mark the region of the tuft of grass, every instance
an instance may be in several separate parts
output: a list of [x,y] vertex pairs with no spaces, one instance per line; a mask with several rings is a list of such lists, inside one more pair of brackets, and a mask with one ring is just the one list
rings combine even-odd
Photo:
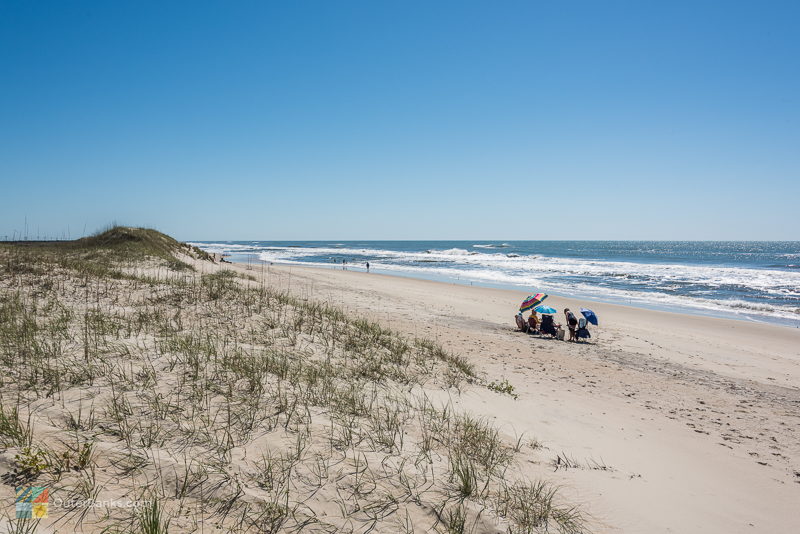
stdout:
[[9,518],[6,532],[3,534],[36,534],[41,519],[23,518],[19,518],[15,519]]
[[456,452],[450,456],[451,470],[451,478],[455,482],[459,494],[461,498],[467,498],[476,495],[479,489],[477,468],[473,459],[465,454]]
[[218,300],[227,295],[235,293],[238,287],[236,284],[236,272],[229,270],[222,270],[211,274],[206,274],[202,276],[201,281],[203,287],[207,292],[208,298],[212,300]]
[[586,534],[587,530],[583,516],[577,508],[557,506],[554,501],[557,491],[554,487],[542,481],[532,483],[518,482],[503,486],[496,498],[495,506],[498,514],[508,519],[511,524],[508,529],[509,534],[536,534],[548,532],[555,532],[561,534]]
[[136,534],[168,534],[169,530],[170,519],[166,517],[160,500],[155,497],[151,497],[138,513]]
[[445,531],[449,534],[463,534],[467,532],[466,527],[467,519],[466,510],[462,503],[447,511],[444,522],[447,530]]
[[18,408],[14,407],[6,409],[0,400],[0,444],[4,447],[16,446],[17,447],[25,447],[30,445],[32,440],[32,436],[30,415],[25,423],[20,419]]
[[442,361],[446,362],[458,370],[466,376],[473,379],[476,378],[475,366],[462,356],[455,355],[447,351],[440,345],[430,340],[424,339],[416,339],[415,341],[418,346],[426,351],[433,357]]
[[570,469],[581,468],[582,466],[579,461],[563,452],[561,452],[552,460],[552,464],[555,470],[564,469]]

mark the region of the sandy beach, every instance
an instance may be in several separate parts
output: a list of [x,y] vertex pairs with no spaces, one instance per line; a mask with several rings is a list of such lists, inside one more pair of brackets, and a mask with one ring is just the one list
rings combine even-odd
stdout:
[[[516,333],[512,327],[515,307],[527,295],[523,292],[475,287],[353,271],[275,265],[258,267],[232,264],[224,266],[259,277],[300,297],[328,302],[412,336],[434,338],[453,353],[465,356],[490,380],[504,378],[513,386],[516,399],[481,388],[469,388],[452,401],[496,421],[507,435],[538,439],[545,447],[531,458],[526,468],[541,475],[558,469],[562,490],[590,512],[602,532],[663,532],[790,532],[800,529],[796,507],[800,493],[800,331],[786,327],[656,311],[591,302],[601,321],[590,343],[575,344]],[[546,303],[558,309],[576,309],[584,303],[552,295]],[[578,467],[559,467],[559,456],[575,462]]]
[[[706,533],[793,532],[800,528],[796,507],[800,493],[800,447],[797,436],[800,413],[800,330],[784,327],[591,303],[600,320],[589,343],[574,343],[517,332],[512,321],[525,293],[338,269],[227,262],[152,230],[119,227],[75,242],[0,244],[0,360],[6,370],[0,379],[0,530],[37,526],[41,533],[293,532],[592,533]],[[23,515],[14,487],[49,491],[49,517]],[[546,304],[560,310],[586,304],[551,294]]]

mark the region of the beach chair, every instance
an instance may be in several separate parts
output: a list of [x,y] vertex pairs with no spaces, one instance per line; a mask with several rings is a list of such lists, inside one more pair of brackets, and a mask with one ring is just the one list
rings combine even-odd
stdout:
[[585,318],[580,318],[578,321],[578,327],[576,332],[577,340],[586,339],[592,337],[588,329],[588,324]]
[[543,334],[547,334],[553,336],[557,336],[557,330],[552,315],[543,315],[541,320],[540,331]]

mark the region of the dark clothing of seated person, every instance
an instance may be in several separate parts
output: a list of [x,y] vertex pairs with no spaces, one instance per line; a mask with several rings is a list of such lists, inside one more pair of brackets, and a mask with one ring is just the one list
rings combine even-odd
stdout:
[[552,315],[543,315],[542,317],[540,330],[544,334],[548,334],[553,336],[557,336],[557,329]]

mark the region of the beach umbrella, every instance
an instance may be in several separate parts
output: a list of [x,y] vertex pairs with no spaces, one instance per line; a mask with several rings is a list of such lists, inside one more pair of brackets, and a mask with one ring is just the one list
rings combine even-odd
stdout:
[[557,310],[551,307],[545,306],[542,305],[535,308],[535,311],[542,314],[553,314],[557,313]]
[[538,294],[528,296],[521,304],[519,310],[522,312],[529,310],[539,305],[546,299],[548,295],[541,293],[536,293]]
[[594,325],[598,325],[598,319],[595,313],[591,310],[584,308],[580,308],[581,313],[586,319],[590,323]]

